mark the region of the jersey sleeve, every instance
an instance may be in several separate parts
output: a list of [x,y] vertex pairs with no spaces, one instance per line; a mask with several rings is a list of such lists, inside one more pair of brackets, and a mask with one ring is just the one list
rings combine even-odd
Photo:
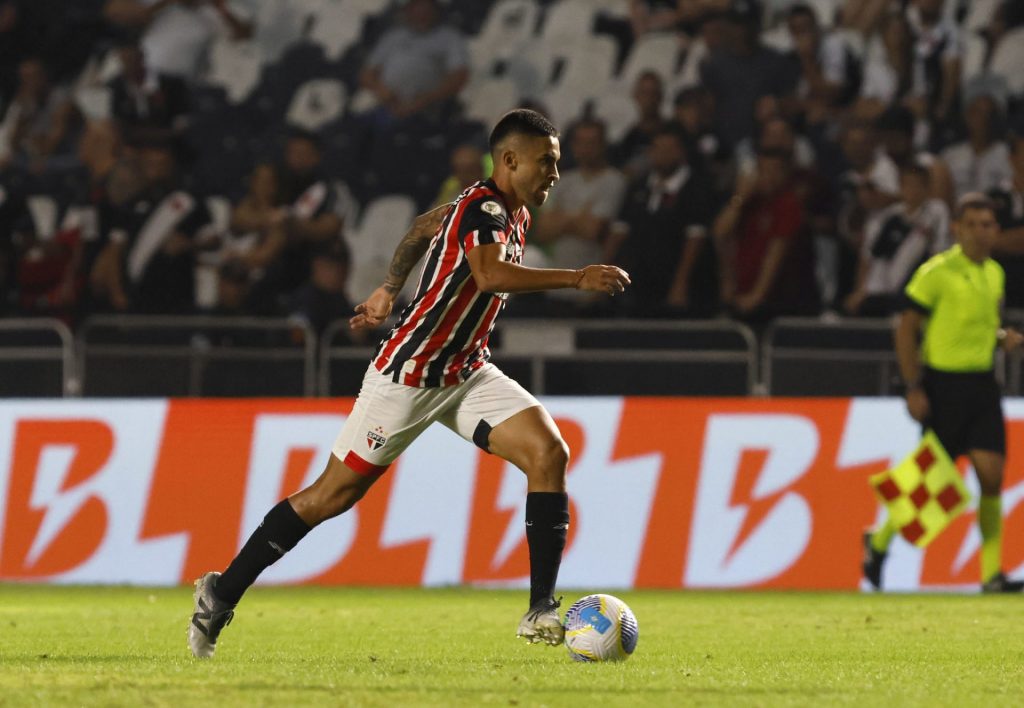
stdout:
[[508,230],[508,216],[503,205],[493,198],[483,197],[466,204],[458,218],[458,240],[467,253],[477,246],[506,242]]
[[940,296],[941,286],[939,274],[929,263],[925,263],[915,271],[904,291],[907,302],[907,306],[927,314],[931,312],[937,304]]

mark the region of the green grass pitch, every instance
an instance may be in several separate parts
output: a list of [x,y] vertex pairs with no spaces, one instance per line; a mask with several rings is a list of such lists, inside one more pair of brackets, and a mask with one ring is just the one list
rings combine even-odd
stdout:
[[[281,706],[714,706],[825,705],[903,706],[1022,705],[1024,694],[1024,598],[979,596],[616,591],[636,612],[641,630],[635,656],[622,664],[577,664],[562,647],[528,646],[515,639],[514,630],[525,604],[524,592],[468,590],[281,588],[251,590],[222,636],[214,660],[193,660],[184,640],[191,606],[190,589],[107,588],[0,585],[0,706],[91,705],[108,706],[268,705]],[[563,609],[581,594],[567,591]]]

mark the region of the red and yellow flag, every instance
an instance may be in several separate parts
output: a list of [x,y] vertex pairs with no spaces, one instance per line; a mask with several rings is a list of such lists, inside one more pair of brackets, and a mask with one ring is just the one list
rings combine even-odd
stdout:
[[891,520],[906,540],[923,549],[963,511],[970,501],[970,497],[959,471],[932,430],[928,430],[917,448],[896,467],[870,477],[869,481],[878,497],[887,508]]

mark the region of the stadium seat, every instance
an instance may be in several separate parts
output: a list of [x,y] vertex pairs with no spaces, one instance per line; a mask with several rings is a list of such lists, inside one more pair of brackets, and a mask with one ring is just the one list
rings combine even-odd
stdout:
[[635,43],[626,60],[620,73],[620,80],[624,86],[631,87],[638,75],[645,71],[650,70],[660,74],[667,86],[676,70],[679,59],[680,49],[679,41],[675,35],[671,33],[646,35]]
[[312,131],[317,131],[326,124],[339,118],[345,110],[347,91],[343,83],[335,79],[313,79],[301,85],[292,98],[286,117],[287,124],[297,126]]
[[[348,285],[349,298],[354,302],[360,302],[384,280],[395,248],[416,216],[416,205],[410,197],[402,195],[388,195],[376,199],[366,206],[358,227],[347,231],[347,240],[351,250],[352,260]],[[406,292],[410,292],[415,283],[409,281]]]
[[988,52],[988,41],[983,37],[975,33],[963,33],[964,45],[961,70],[961,84],[965,83],[970,79],[983,71],[985,59]]
[[618,49],[614,40],[606,36],[588,36],[585,41],[574,43],[561,54],[567,61],[555,85],[564,90],[575,90],[581,95],[591,98],[595,98],[603,93],[606,85],[614,78]]
[[471,119],[479,121],[485,125],[493,125],[504,113],[513,108],[519,103],[520,95],[515,81],[508,79],[496,79],[494,80],[471,83],[464,91],[462,95],[466,116]]
[[601,8],[589,0],[559,0],[548,7],[540,34],[540,38],[545,44],[558,43],[573,43],[585,39],[591,35],[595,18]]
[[258,50],[252,43],[217,40],[210,51],[210,63],[206,78],[207,84],[223,87],[230,102],[236,104],[243,102],[256,86],[260,78],[261,62]]
[[333,61],[337,61],[347,49],[359,41],[362,34],[365,16],[374,8],[366,9],[363,5],[372,4],[379,10],[380,3],[368,3],[364,0],[343,0],[339,2],[323,3],[321,7],[312,17],[312,30],[309,35],[310,40],[322,46],[327,57]]
[[629,128],[637,119],[636,105],[628,92],[614,91],[605,94],[597,98],[593,105],[594,115],[604,121],[607,127],[607,136],[609,143],[615,143],[622,139]]
[[997,10],[1002,3],[1002,0],[973,0],[968,4],[967,13],[961,28],[965,36],[975,34],[989,25],[994,17]]
[[1024,27],[1012,30],[1004,35],[999,41],[992,55],[989,67],[993,73],[1002,75],[1006,80],[1012,94],[1017,95],[1024,93],[1024,71],[1020,71],[1024,63]]

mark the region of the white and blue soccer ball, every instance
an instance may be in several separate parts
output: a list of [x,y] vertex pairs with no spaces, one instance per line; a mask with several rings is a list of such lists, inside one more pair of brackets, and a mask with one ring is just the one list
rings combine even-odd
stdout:
[[577,661],[596,662],[625,660],[634,652],[638,641],[639,631],[635,615],[622,600],[608,594],[592,594],[579,599],[566,612],[564,624],[565,632],[565,644],[571,657]]

